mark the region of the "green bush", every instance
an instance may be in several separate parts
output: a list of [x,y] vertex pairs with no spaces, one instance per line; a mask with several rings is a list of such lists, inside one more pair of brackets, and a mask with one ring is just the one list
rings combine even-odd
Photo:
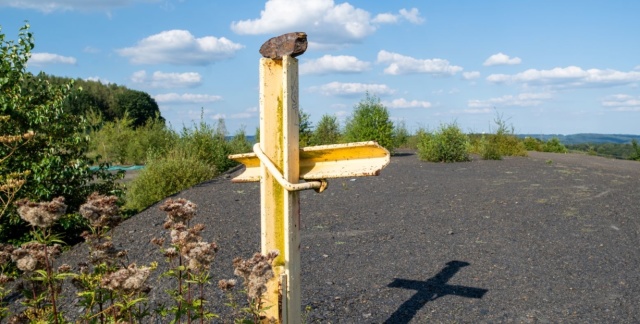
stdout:
[[111,122],[103,123],[101,116],[97,116],[93,113],[92,117],[95,130],[90,133],[90,151],[87,155],[93,157],[100,157],[100,162],[115,163],[123,165],[145,164],[147,155],[149,151],[160,152],[167,152],[174,146],[177,140],[178,136],[174,131],[165,126],[163,119],[158,116],[153,119],[149,119],[144,125],[134,128],[134,119],[125,114],[124,118],[118,118]]
[[356,106],[353,113],[347,122],[345,128],[344,135],[346,143],[347,142],[375,141],[380,145],[393,152],[395,142],[394,139],[394,126],[389,117],[388,109],[380,103],[380,99],[367,93],[366,97]]
[[[59,85],[51,84],[42,74],[35,76],[26,71],[27,62],[34,47],[33,37],[28,24],[21,28],[17,42],[5,40],[5,35],[0,32],[0,116],[11,116],[0,124],[0,136],[22,134],[33,132],[34,136],[26,144],[14,149],[0,144],[0,157],[4,158],[2,165],[2,174],[25,174],[25,183],[16,194],[15,199],[28,198],[34,201],[49,201],[55,197],[65,196],[69,215],[65,215],[61,221],[62,226],[53,228],[54,231],[69,234],[68,242],[74,240],[82,232],[83,222],[73,215],[91,192],[98,190],[102,193],[120,193],[114,182],[115,178],[103,169],[94,171],[90,168],[94,161],[84,156],[88,149],[87,128],[88,124],[82,115],[73,114],[63,105],[71,93],[73,82]],[[0,218],[0,242],[17,242],[29,240],[29,227],[18,215],[14,206],[10,206]]]
[[229,147],[229,151],[233,154],[246,153],[253,151],[252,144],[248,140],[246,136],[244,128],[241,128],[236,132],[232,138],[228,143]]
[[562,153],[567,153],[568,151],[566,147],[562,144],[558,138],[554,137],[543,144],[542,150],[543,152]]
[[126,201],[125,208],[140,211],[157,202],[173,194],[202,182],[213,178],[216,174],[216,170],[213,166],[184,150],[179,148],[176,148],[164,156],[150,154],[145,167],[138,176],[129,185],[126,195]]
[[393,147],[396,148],[407,148],[407,145],[410,137],[409,132],[406,127],[406,125],[404,121],[402,121],[395,124],[394,129],[393,138],[394,142]]
[[503,155],[501,151],[498,135],[491,134],[487,136],[483,136],[480,141],[480,154],[483,160],[501,160]]
[[325,114],[322,117],[314,131],[312,137],[312,145],[321,145],[334,144],[339,143],[341,136],[342,136],[340,132],[339,123],[336,117],[337,116],[333,116]]
[[483,136],[484,141],[481,141],[482,145],[480,149],[481,156],[485,159],[497,160],[502,158],[504,156],[527,156],[527,151],[524,144],[515,134],[514,126],[507,126],[507,122],[501,114],[498,114],[494,120],[495,125],[496,124],[497,128],[494,134]]
[[542,151],[542,148],[544,144],[544,142],[539,139],[527,136],[523,141],[524,146],[527,151]]
[[470,161],[469,152],[469,137],[461,131],[457,124],[451,124],[449,125],[441,125],[440,129],[433,134],[429,134],[421,135],[421,139],[418,145],[418,155],[421,160],[433,162],[457,162]]
[[221,172],[238,164],[228,159],[228,155],[233,154],[226,140],[226,127],[223,119],[219,119],[216,125],[212,126],[206,123],[201,119],[200,123],[195,125],[191,128],[183,127],[178,145],[190,156],[194,157],[199,160],[205,162],[206,164],[214,167]]

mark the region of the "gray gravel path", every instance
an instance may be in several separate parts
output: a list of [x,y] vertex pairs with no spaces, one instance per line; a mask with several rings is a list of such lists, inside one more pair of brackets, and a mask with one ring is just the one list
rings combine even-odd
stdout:
[[[302,282],[303,306],[309,306],[307,323],[635,323],[640,322],[640,175],[640,163],[569,154],[532,153],[531,157],[449,164],[421,162],[410,152],[394,157],[379,177],[330,180],[330,187],[322,195],[309,190],[301,194],[302,242]],[[232,277],[231,259],[236,256],[248,257],[259,248],[259,187],[258,183],[232,184],[228,175],[202,184],[177,194],[199,205],[199,222],[206,223],[205,239],[216,241],[221,248],[212,274],[213,280]],[[116,243],[129,249],[129,254],[139,265],[162,259],[155,247],[148,243],[152,237],[165,235],[162,224],[165,215],[154,206],[123,223],[116,231]],[[162,302],[165,290],[171,282],[153,277],[152,303]],[[212,287],[209,297],[216,311],[223,312],[224,295]],[[84,256],[83,246],[77,246],[60,260],[72,264]]]

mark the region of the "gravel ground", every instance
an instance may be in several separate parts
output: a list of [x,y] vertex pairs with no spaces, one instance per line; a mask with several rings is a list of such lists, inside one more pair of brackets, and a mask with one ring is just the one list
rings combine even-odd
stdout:
[[[406,152],[394,157],[379,177],[331,180],[325,193],[305,192],[301,193],[302,245],[302,295],[308,323],[640,323],[640,252],[640,163],[572,154],[531,153],[530,157],[448,164],[420,162],[412,152]],[[231,261],[235,256],[247,257],[260,250],[259,183],[233,184],[229,179],[241,171],[237,171],[186,190],[175,196],[186,198],[199,205],[199,214],[195,220],[206,224],[204,239],[217,242],[220,247],[211,280],[233,277]],[[141,265],[157,259],[163,267],[162,257],[149,239],[167,235],[161,226],[165,215],[154,206],[123,223],[116,230],[114,243],[128,249],[130,258]],[[162,266],[150,280],[153,287],[150,299],[152,304],[167,301],[164,292],[173,282],[157,278]],[[79,245],[58,260],[73,265],[86,257],[85,246]],[[224,295],[213,287],[207,291],[214,310],[224,314]],[[71,306],[73,296],[64,302]]]

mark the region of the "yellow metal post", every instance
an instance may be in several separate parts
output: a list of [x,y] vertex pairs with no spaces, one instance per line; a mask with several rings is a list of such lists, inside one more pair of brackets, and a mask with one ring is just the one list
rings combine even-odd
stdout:
[[[262,254],[276,249],[281,253],[274,263],[274,277],[268,284],[268,291],[263,297],[263,306],[266,310],[266,317],[275,319],[282,323],[298,323],[301,319],[300,274],[300,220],[299,195],[297,191],[288,191],[280,184],[261,162],[261,238]],[[297,183],[299,178],[299,152],[298,81],[298,60],[290,56],[284,56],[281,60],[266,58],[260,59],[260,149],[281,173],[285,180],[291,183]],[[279,306],[281,275],[287,280],[281,297],[286,308],[281,310]]]

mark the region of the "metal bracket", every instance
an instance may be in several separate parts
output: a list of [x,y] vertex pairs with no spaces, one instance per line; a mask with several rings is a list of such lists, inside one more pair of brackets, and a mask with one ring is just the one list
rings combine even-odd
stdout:
[[285,179],[281,172],[277,168],[261,149],[260,147],[260,143],[256,143],[253,147],[254,152],[260,161],[260,162],[264,164],[268,171],[275,179],[280,185],[288,191],[298,191],[312,189],[319,193],[323,191],[328,187],[328,183],[326,180],[322,179],[318,181],[312,181],[301,183],[291,183]]

